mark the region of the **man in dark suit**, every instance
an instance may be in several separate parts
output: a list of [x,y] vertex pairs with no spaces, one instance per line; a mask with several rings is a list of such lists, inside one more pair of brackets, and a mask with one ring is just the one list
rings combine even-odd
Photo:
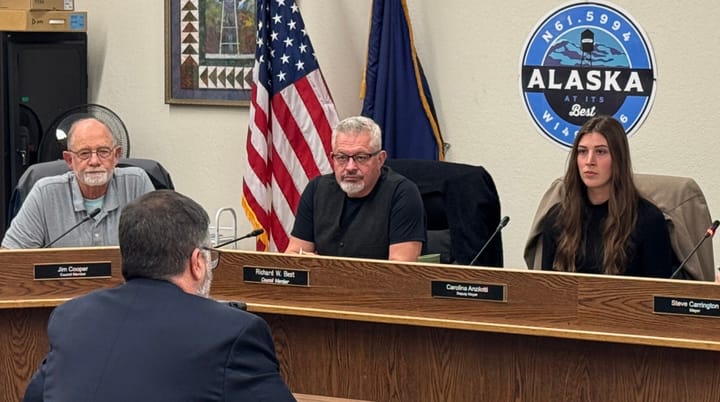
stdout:
[[123,273],[126,283],[114,289],[100,290],[67,302],[55,309],[48,323],[50,351],[26,390],[25,401],[295,401],[281,377],[268,325],[259,317],[208,298],[213,269],[217,263],[218,253],[208,247],[208,216],[204,209],[187,197],[168,189],[147,193],[123,209],[119,224],[119,239]]

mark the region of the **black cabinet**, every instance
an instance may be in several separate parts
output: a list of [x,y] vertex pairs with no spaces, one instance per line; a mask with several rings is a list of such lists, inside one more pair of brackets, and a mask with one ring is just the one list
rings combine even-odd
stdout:
[[38,149],[43,137],[55,119],[70,107],[87,103],[87,33],[63,32],[0,32],[0,155],[2,159],[0,179],[0,239],[4,234],[7,224],[8,201],[17,181],[28,166],[38,161]]

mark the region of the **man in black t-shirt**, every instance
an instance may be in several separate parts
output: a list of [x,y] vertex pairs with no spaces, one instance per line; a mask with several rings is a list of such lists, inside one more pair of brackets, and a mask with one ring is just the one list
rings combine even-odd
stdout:
[[426,235],[426,220],[421,195],[413,182],[383,166],[387,153],[381,149],[381,134],[379,126],[367,117],[351,117],[340,122],[333,132],[331,157],[333,162],[334,173],[317,177],[310,182],[301,196],[294,225],[286,252],[303,253],[409,261],[415,261],[420,254]]

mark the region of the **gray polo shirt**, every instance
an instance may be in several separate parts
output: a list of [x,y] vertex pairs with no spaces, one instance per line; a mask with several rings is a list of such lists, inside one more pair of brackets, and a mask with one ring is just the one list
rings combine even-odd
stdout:
[[[59,237],[74,225],[89,215],[74,172],[70,171],[62,175],[46,177],[37,181],[28,195],[6,233],[1,247],[14,249],[19,248],[40,248]],[[127,204],[141,195],[154,190],[152,183],[143,169],[135,167],[116,168],[104,199],[101,212],[88,222],[82,224],[53,245],[53,247],[104,246],[118,245],[118,226],[121,209]]]

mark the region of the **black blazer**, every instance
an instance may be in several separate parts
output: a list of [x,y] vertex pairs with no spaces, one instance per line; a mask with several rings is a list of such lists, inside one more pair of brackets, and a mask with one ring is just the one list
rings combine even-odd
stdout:
[[[455,262],[459,264],[469,264],[476,254],[487,241],[499,224],[501,207],[500,200],[495,184],[491,176],[483,167],[443,161],[421,160],[387,159],[385,164],[398,173],[415,182],[421,192],[427,216],[428,236],[428,244],[432,243],[431,231],[449,230],[451,252],[452,256],[448,262]],[[478,259],[475,265],[484,266],[503,267],[502,235],[498,234]]]

